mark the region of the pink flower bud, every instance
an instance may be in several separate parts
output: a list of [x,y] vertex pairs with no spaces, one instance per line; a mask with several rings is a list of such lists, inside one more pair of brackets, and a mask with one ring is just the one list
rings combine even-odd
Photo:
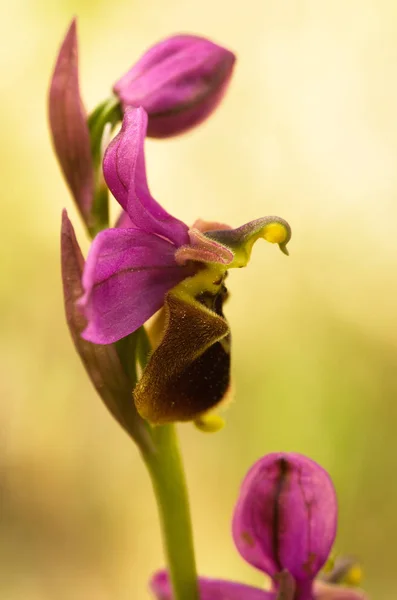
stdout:
[[220,102],[230,80],[236,56],[228,50],[206,39],[190,35],[178,35],[167,39],[159,43],[146,52],[141,58],[114,86],[114,92],[120,99],[124,109],[130,106],[137,107],[142,106],[149,115],[148,136],[161,138],[177,135],[201,123],[211,114]]

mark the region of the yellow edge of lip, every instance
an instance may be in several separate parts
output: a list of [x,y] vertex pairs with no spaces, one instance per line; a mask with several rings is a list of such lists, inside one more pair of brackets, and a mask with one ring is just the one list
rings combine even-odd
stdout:
[[204,415],[195,420],[194,424],[196,428],[205,433],[214,433],[221,430],[224,427],[225,423],[224,419],[218,415],[214,414]]

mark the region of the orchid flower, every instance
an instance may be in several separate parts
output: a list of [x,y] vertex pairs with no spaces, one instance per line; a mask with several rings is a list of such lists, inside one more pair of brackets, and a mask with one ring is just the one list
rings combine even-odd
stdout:
[[79,303],[87,320],[87,326],[83,333],[85,339],[96,344],[111,344],[134,332],[159,310],[163,308],[161,332],[157,345],[134,391],[135,404],[142,417],[155,424],[198,419],[221,402],[229,389],[230,353],[230,330],[223,313],[223,304],[227,296],[225,281],[228,269],[245,266],[248,262],[254,242],[261,237],[272,243],[276,243],[284,253],[291,234],[289,225],[280,217],[263,217],[236,229],[223,225],[198,221],[192,228],[167,213],[151,195],[147,184],[144,151],[147,122],[147,113],[140,108],[126,110],[121,131],[108,146],[103,163],[104,177],[109,188],[126,213],[128,221],[124,226],[100,232],[93,241],[85,266],[82,280],[84,291]]

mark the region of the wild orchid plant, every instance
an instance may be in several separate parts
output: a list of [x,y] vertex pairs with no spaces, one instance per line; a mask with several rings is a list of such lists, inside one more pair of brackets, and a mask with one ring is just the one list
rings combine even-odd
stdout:
[[[326,562],[335,537],[337,517],[335,490],[327,473],[311,459],[295,454],[282,453],[265,456],[251,468],[242,486],[233,521],[233,539],[242,557],[270,577],[271,583],[267,590],[227,581],[197,578],[187,493],[174,422],[191,421],[205,431],[217,431],[223,421],[213,412],[229,393],[230,371],[230,330],[222,308],[228,294],[225,282],[229,269],[247,266],[254,242],[260,238],[277,245],[285,255],[291,235],[289,224],[278,216],[263,217],[234,229],[224,224],[198,220],[190,227],[170,214],[152,197],[147,183],[144,150],[145,136],[168,138],[201,124],[215,110],[227,89],[235,63],[235,54],[203,38],[190,35],[176,35],[152,47],[113,87],[113,94],[87,116],[79,91],[76,22],[72,23],[62,44],[51,81],[49,97],[49,120],[55,151],[66,180],[93,243],[84,261],[72,225],[64,210],[61,234],[62,274],[66,317],[77,351],[93,383],[108,409],[137,444],[151,477],[159,509],[168,569],[154,574],[149,585],[157,600],[355,600],[366,598],[361,591],[339,584],[352,583],[353,564],[347,559],[317,577]],[[114,227],[109,227],[109,190],[123,209]],[[121,130],[113,137],[114,130],[121,121]],[[156,314],[150,328],[144,325]]]

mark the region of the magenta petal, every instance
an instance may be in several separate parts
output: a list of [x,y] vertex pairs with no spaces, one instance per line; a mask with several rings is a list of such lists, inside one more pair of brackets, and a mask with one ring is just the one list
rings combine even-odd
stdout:
[[188,229],[186,225],[173,217],[162,208],[151,195],[147,183],[144,153],[144,143],[147,126],[147,113],[141,108],[136,109],[126,109],[121,130],[108,147],[104,157],[103,165],[104,177],[109,188],[117,200],[128,214],[134,226],[148,233],[155,233],[168,239],[178,246],[189,244]]
[[302,588],[313,579],[326,560],[335,538],[337,518],[337,505],[334,487],[327,473],[315,462],[301,455],[286,453],[274,453],[266,456],[254,464],[243,482],[240,495],[233,518],[233,537],[239,552],[248,562],[272,576],[284,569],[288,570]]
[[187,269],[176,265],[174,257],[175,247],[166,240],[135,229],[108,229],[98,234],[94,240],[87,259],[83,276],[83,285],[85,293],[79,302],[88,321],[87,327],[83,333],[85,339],[98,344],[108,344],[123,338],[137,329],[163,305],[165,293],[177,284],[189,274]]
[[55,151],[66,180],[78,207],[87,225],[89,225],[94,189],[93,164],[91,155],[90,138],[86,118],[86,114],[80,96],[78,76],[78,56],[76,26],[75,20],[73,20],[66,35],[59,53],[50,85],[49,96],[49,120]]
[[[265,591],[257,588],[229,581],[199,577],[199,588],[200,600],[275,600],[276,596],[274,592]],[[152,578],[150,582],[150,587],[157,600],[173,600],[173,596],[170,581],[166,571],[158,571]]]

